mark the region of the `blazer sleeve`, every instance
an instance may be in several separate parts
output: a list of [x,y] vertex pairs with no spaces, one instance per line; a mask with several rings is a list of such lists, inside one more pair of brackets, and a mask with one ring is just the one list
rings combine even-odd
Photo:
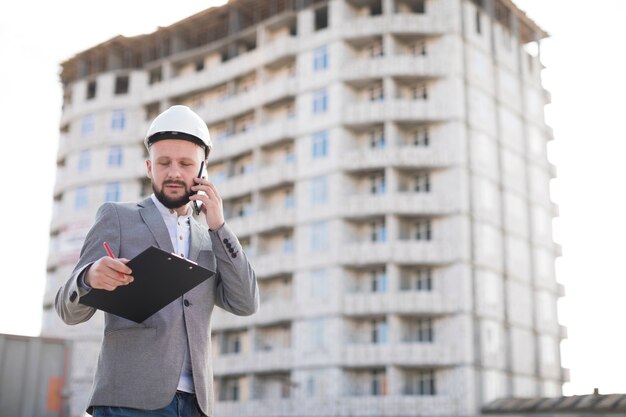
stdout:
[[111,203],[106,203],[98,209],[95,222],[86,237],[81,250],[79,260],[68,280],[57,292],[55,300],[55,309],[62,320],[67,324],[73,325],[88,321],[96,312],[95,308],[80,304],[80,298],[90,291],[79,285],[79,281],[95,261],[107,255],[103,247],[103,242],[108,242],[114,253],[119,253],[120,243],[120,223],[115,205]]
[[216,305],[236,315],[245,316],[253,314],[259,309],[259,294],[256,275],[245,254],[238,239],[225,222],[222,227],[215,231],[209,231],[212,242],[212,246],[217,261]]

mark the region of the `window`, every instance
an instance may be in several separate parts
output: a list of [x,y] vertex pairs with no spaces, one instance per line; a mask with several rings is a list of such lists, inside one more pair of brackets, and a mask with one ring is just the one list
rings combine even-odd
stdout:
[[74,206],[76,210],[80,210],[86,208],[88,205],[88,189],[85,187],[80,187],[75,190],[75,202]]
[[326,321],[323,319],[316,319],[310,321],[311,331],[310,347],[313,349],[323,349],[325,346],[325,337]]
[[370,147],[374,149],[381,149],[385,147],[385,140],[384,129],[377,129],[370,132]]
[[425,14],[426,12],[426,4],[425,6],[426,0],[417,0],[416,9],[416,13],[421,14]]
[[123,151],[122,146],[116,145],[109,147],[108,160],[108,166],[122,166],[123,162]]
[[481,15],[480,10],[477,9],[475,15],[475,29],[477,34],[481,34],[482,33],[481,22]]
[[370,176],[370,193],[376,195],[385,194],[386,190],[386,183],[384,174],[378,174]]
[[321,89],[313,92],[313,113],[316,114],[322,113],[326,113],[328,109],[328,102],[327,93],[326,89]]
[[311,179],[311,205],[315,206],[323,204],[327,202],[328,195],[327,192],[327,176],[322,176]]
[[284,235],[283,240],[283,252],[287,254],[293,253],[294,251],[294,246],[293,237],[290,235]]
[[405,336],[403,339],[404,342],[433,343],[433,320],[429,318],[421,318],[419,319],[415,319],[410,321],[407,326]]
[[232,354],[237,354],[241,352],[241,336],[242,336],[241,332],[225,332],[221,340],[221,352],[223,355]]
[[328,222],[318,222],[311,225],[311,251],[319,251],[323,250],[328,249],[329,244],[328,233],[329,235]]
[[125,128],[125,111],[123,110],[115,110],[112,112],[111,123],[111,130],[116,131],[123,131]]
[[426,147],[429,146],[430,139],[429,136],[429,129],[427,128],[418,128],[420,129],[416,129],[413,133],[413,145],[416,146],[422,146]]
[[292,146],[286,146],[285,149],[284,157],[286,163],[291,163],[295,162],[295,154]]
[[370,234],[372,242],[382,242],[386,241],[386,226],[383,220],[382,222],[372,222],[370,225],[370,229],[371,233]]
[[203,60],[199,60],[195,62],[195,70],[196,72],[200,72],[200,71],[204,70],[205,66],[205,64]]
[[401,279],[401,290],[406,291],[432,291],[432,268],[420,268],[415,270],[410,271],[404,274]]
[[368,93],[369,101],[383,101],[384,99],[384,94],[382,82],[379,82],[369,87],[368,88]]
[[86,99],[90,100],[96,97],[97,83],[94,79],[93,81],[89,81],[87,84]]
[[315,19],[315,31],[317,31],[325,28],[328,27],[328,7],[321,7],[317,9],[316,8],[314,17]]
[[419,291],[432,291],[432,270],[429,268],[425,269],[420,269],[416,271],[415,276],[415,289]]
[[328,271],[325,269],[318,270],[311,271],[310,289],[310,293],[312,298],[319,300],[327,300],[329,291],[328,275]]
[[408,372],[405,379],[404,394],[407,395],[412,395],[427,396],[436,395],[435,384],[435,374],[433,370],[420,370],[418,371]]
[[80,152],[78,162],[78,172],[84,172],[89,170],[91,157],[90,156],[90,150],[84,150]]
[[411,87],[411,96],[413,100],[427,100],[428,98],[428,92],[427,85],[425,84],[419,84]]
[[328,69],[328,50],[327,46],[323,46],[314,50],[313,57],[313,71],[322,71]]
[[326,157],[328,154],[328,131],[321,131],[313,134],[312,139],[312,155],[314,159]]
[[414,182],[414,192],[430,192],[431,188],[430,183],[430,174],[427,172],[423,172],[415,175]]
[[366,47],[366,52],[368,56],[373,58],[382,57],[384,54],[382,41],[379,40],[371,44]]
[[106,184],[105,191],[105,201],[108,202],[115,202],[120,201],[120,194],[121,190],[120,183],[118,182],[114,182]]
[[426,41],[422,40],[418,40],[418,41],[413,42],[410,47],[410,51],[413,56],[426,56],[427,54],[427,46]]
[[239,401],[240,397],[240,391],[239,384],[240,382],[238,377],[230,377],[228,378],[224,378],[221,385],[220,396],[220,401]]
[[377,396],[383,396],[387,394],[387,384],[386,375],[384,370],[376,370],[371,372],[371,382],[370,387],[371,385],[370,395]]
[[160,66],[156,68],[149,71],[149,83],[150,85],[161,82],[163,77],[162,76],[162,67]]
[[388,331],[387,322],[385,318],[380,319],[376,319],[371,321],[371,338],[370,342],[376,344],[386,344],[388,340]]
[[127,94],[129,90],[129,78],[128,74],[123,76],[117,76],[115,80],[115,84],[114,93],[116,95],[120,95]]
[[415,240],[428,240],[428,241],[432,239],[431,226],[431,220],[420,220],[415,223]]
[[287,208],[293,208],[295,205],[295,200],[293,194],[294,193],[290,190],[286,190],[285,192],[284,203],[284,207]]
[[371,272],[370,281],[370,288],[371,292],[376,293],[383,293],[387,292],[387,275],[385,269],[376,270]]
[[83,137],[87,137],[89,136],[94,132],[95,128],[95,119],[93,115],[85,115],[81,120],[81,136]]

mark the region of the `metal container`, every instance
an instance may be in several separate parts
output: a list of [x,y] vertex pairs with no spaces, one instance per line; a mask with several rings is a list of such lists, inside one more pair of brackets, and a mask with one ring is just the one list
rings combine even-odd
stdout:
[[0,416],[15,417],[60,417],[69,415],[69,405],[67,400],[64,396],[64,389],[68,374],[69,356],[71,345],[69,341],[58,339],[0,334]]

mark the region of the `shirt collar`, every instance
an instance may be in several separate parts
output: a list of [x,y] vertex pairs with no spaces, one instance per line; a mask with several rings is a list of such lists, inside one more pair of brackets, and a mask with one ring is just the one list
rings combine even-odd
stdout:
[[186,214],[181,216],[178,216],[175,210],[169,209],[163,205],[154,194],[150,195],[152,200],[159,211],[164,218],[170,217],[182,217],[188,221],[191,214],[191,208],[188,203],[187,207]]

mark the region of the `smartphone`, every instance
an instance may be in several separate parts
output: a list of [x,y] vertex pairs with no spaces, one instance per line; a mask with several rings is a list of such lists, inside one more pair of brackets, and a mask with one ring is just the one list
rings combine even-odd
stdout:
[[[198,215],[200,214],[200,205],[198,201],[192,201],[195,214]],[[203,178],[204,161],[205,160],[201,161],[200,169],[198,173],[197,178]],[[193,194],[197,194],[197,191],[194,191]]]

